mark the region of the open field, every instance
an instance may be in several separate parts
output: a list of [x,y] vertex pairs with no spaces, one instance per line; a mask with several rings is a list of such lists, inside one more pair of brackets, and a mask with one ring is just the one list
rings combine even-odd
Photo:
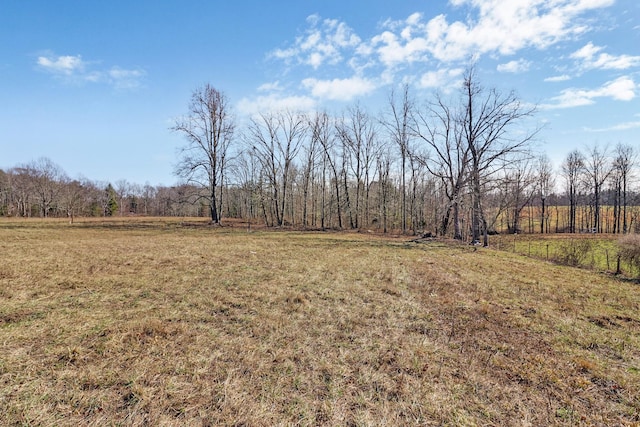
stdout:
[[637,283],[506,252],[364,234],[275,232],[206,227],[203,223],[147,219],[67,222],[2,219],[0,231],[0,425],[61,426],[92,425],[594,425],[640,425],[640,289]]
[[[623,236],[619,234],[596,234],[585,233],[581,234],[509,234],[490,236],[489,241],[491,246],[498,249],[532,257],[547,261],[552,261],[567,265],[591,269],[601,272],[615,273],[618,268],[617,260],[619,249],[618,240]],[[627,277],[636,277],[639,273],[636,268],[627,261],[622,260],[619,265],[621,273]]]
[[[546,234],[557,233],[569,232],[569,206],[563,205],[548,205],[547,208]],[[519,228],[522,232],[527,234],[540,233],[541,223],[541,206],[527,206],[521,213],[519,224]],[[576,211],[576,233],[589,233],[593,228],[593,213],[590,206],[580,205]],[[614,207],[610,205],[602,205],[600,214],[601,222],[601,233],[609,234],[613,234],[615,230],[614,222],[615,224]],[[640,226],[638,222],[640,217],[640,205],[627,206],[627,225],[630,232],[640,233]],[[495,229],[502,234],[509,234],[507,226],[508,222],[507,218],[508,212],[503,212],[498,218],[495,224]],[[622,218],[621,223],[617,225],[622,228]]]

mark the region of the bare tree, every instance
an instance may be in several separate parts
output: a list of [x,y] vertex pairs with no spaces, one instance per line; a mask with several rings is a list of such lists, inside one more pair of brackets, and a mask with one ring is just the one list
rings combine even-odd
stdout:
[[350,215],[352,219],[352,228],[361,228],[363,220],[368,221],[369,195],[370,178],[377,148],[376,144],[377,130],[375,124],[358,103],[357,105],[348,110],[348,116],[338,120],[335,127],[337,135],[342,144],[342,148],[346,165],[353,179],[354,189],[354,201]]
[[424,161],[430,173],[441,181],[447,203],[440,220],[439,232],[446,233],[453,219],[453,238],[462,238],[459,210],[462,196],[470,185],[471,203],[471,227],[473,243],[478,243],[484,230],[484,242],[486,246],[488,226],[483,205],[483,195],[490,190],[489,180],[510,164],[510,159],[528,157],[531,143],[538,130],[524,131],[517,127],[534,114],[536,108],[523,105],[513,92],[503,94],[494,89],[486,90],[479,85],[474,68],[470,67],[464,76],[459,105],[446,103],[440,95],[421,112],[414,113],[414,132],[425,145],[428,154]]
[[483,188],[488,179],[508,163],[509,156],[522,156],[528,153],[533,139],[539,130],[527,131],[516,127],[532,116],[536,110],[535,106],[529,106],[522,104],[514,92],[503,94],[495,89],[486,91],[477,81],[475,70],[472,66],[465,74],[462,87],[462,103],[458,117],[462,141],[469,153],[469,182],[471,186],[471,224],[472,240],[475,244],[480,241],[481,234],[484,229],[484,245],[488,245],[487,234],[487,224],[483,208]]
[[392,90],[388,102],[389,110],[386,116],[383,120],[383,124],[387,129],[392,139],[398,147],[400,154],[401,170],[400,174],[401,184],[401,220],[402,232],[406,233],[407,228],[406,187],[406,168],[411,149],[410,145],[411,133],[410,123],[414,106],[409,94],[409,87],[406,83],[402,89],[401,99],[398,99],[396,92]]
[[587,181],[591,188],[593,199],[593,228],[595,232],[602,233],[601,218],[601,199],[602,187],[607,180],[612,170],[609,160],[607,148],[602,149],[595,143],[589,150],[588,156],[586,157],[583,170]]
[[262,114],[257,118],[252,119],[249,131],[252,148],[256,153],[271,186],[272,196],[272,202],[271,206],[278,226],[283,226],[285,219],[285,204],[287,200],[291,175],[294,165],[294,161],[302,145],[306,130],[307,120],[303,114],[287,111],[274,113],[274,112]]
[[28,217],[32,216],[33,193],[31,177],[29,169],[24,166],[18,166],[9,170],[9,179],[17,216]]
[[[303,227],[308,227],[309,223],[308,219],[309,213],[309,207],[310,191],[313,195],[313,185],[314,177],[318,162],[318,159],[321,155],[321,150],[318,138],[314,137],[312,130],[312,137],[306,139],[306,143],[303,148],[304,154],[304,163],[302,173],[302,202],[303,206],[302,219],[302,223]],[[313,121],[308,124],[309,128],[313,130],[314,123]],[[312,208],[312,217],[315,213]],[[313,203],[313,197],[311,197],[312,201]],[[314,222],[312,218],[312,223]]]
[[554,187],[553,171],[550,159],[545,155],[538,156],[536,167],[537,185],[539,190],[541,205],[540,232],[544,233],[549,231],[549,216],[547,212],[546,205],[547,199],[552,192]]
[[180,151],[180,159],[175,170],[176,175],[185,179],[188,184],[195,184],[207,190],[203,197],[209,202],[211,223],[220,223],[221,212],[217,202],[221,197],[223,179],[225,172],[225,159],[233,138],[235,127],[234,117],[231,113],[226,96],[220,91],[208,84],[193,91],[187,115],[177,120],[171,130],[184,134],[187,143]]
[[156,197],[157,189],[151,185],[147,181],[142,189],[141,196],[142,208],[141,212],[145,215],[149,215],[153,211],[152,204],[153,200]]
[[469,162],[470,158],[469,146],[463,142],[459,121],[454,110],[442,99],[440,95],[436,95],[434,102],[426,106],[424,111],[416,111],[413,121],[413,133],[426,145],[427,155],[421,159],[426,166],[429,172],[441,182],[447,204],[439,221],[438,233],[445,236],[453,221],[453,238],[462,239],[459,208],[464,188],[468,181]]
[[521,230],[520,220],[523,210],[532,200],[538,187],[534,168],[528,156],[514,162],[505,169],[504,183],[506,188],[507,204],[510,208],[507,212],[507,226],[510,233],[519,233]]
[[242,199],[240,203],[243,210],[242,217],[247,219],[247,226],[249,231],[251,228],[251,222],[257,213],[256,196],[260,190],[258,159],[254,150],[253,149],[243,150],[234,165],[233,169],[236,181],[238,183]]
[[579,181],[584,165],[584,156],[579,150],[574,150],[568,154],[562,165],[562,170],[565,177],[567,188],[567,193],[569,200],[569,214],[568,223],[570,233],[576,233],[576,222],[578,198]]
[[326,225],[326,213],[325,186],[327,181],[326,176],[326,171],[328,168],[331,175],[332,188],[335,192],[337,212],[338,228],[342,228],[341,194],[340,190],[339,181],[340,172],[337,162],[337,155],[335,147],[335,139],[329,115],[325,112],[319,112],[314,115],[311,124],[311,138],[316,141],[322,148],[323,153],[322,162],[323,166],[322,170],[323,174],[322,179],[322,198],[321,227],[324,229]]
[[61,208],[65,211],[70,223],[73,224],[74,218],[81,206],[86,190],[81,181],[76,179],[73,180],[66,178],[60,183],[62,184],[61,199]]
[[379,212],[381,217],[383,232],[387,234],[388,228],[389,195],[391,186],[390,178],[391,164],[392,156],[387,146],[387,149],[382,149],[377,156],[378,188]]
[[[618,179],[617,187],[618,199],[618,211],[616,217],[616,223],[614,227],[614,234],[617,228],[617,230],[625,234],[628,232],[627,212],[628,198],[628,187],[632,172],[637,160],[637,153],[632,145],[618,144],[615,150],[615,157],[613,165],[613,169]],[[620,227],[620,219],[622,223],[622,227]]]
[[5,216],[10,214],[11,208],[11,192],[10,179],[9,175],[4,171],[0,168],[0,216]]
[[65,174],[61,167],[48,158],[42,157],[23,166],[23,172],[30,182],[30,187],[38,201],[42,217],[48,217],[54,203],[58,201],[57,199],[61,189],[61,181],[65,178]]
[[494,89],[486,91],[479,85],[474,69],[470,68],[464,76],[462,96],[463,102],[462,113],[460,116],[463,142],[468,146],[470,158],[470,178],[472,201],[472,240],[475,244],[480,241],[481,233],[484,229],[484,245],[488,245],[487,232],[487,222],[484,215],[482,200],[484,182],[504,164],[508,157],[516,154],[522,155],[528,152],[532,141],[539,129],[532,131],[512,132],[513,128],[534,114],[536,108],[523,105],[514,93],[503,94]]
[[129,213],[129,204],[125,200],[128,196],[131,184],[125,179],[120,179],[115,182],[115,186],[114,188],[118,197],[119,215],[122,216]]

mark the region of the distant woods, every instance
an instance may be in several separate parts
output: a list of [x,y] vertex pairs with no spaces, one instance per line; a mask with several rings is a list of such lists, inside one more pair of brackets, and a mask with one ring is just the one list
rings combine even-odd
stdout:
[[465,73],[459,92],[449,95],[437,93],[419,100],[406,85],[390,94],[381,112],[373,113],[357,102],[338,114],[325,112],[266,111],[242,121],[236,118],[224,93],[208,84],[194,90],[185,115],[175,120],[171,130],[183,137],[174,171],[181,183],[170,187],[133,184],[125,180],[108,183],[69,178],[51,159],[41,158],[0,172],[0,216],[51,217],[151,215],[156,216],[206,216],[214,223],[224,223],[224,218],[236,218],[273,227],[294,227],[304,229],[359,229],[410,234],[426,233],[481,243],[492,233],[526,233],[589,232],[626,233],[640,231],[640,205],[636,146],[619,142],[614,146],[592,145],[570,152],[555,171],[545,154],[536,150],[535,108],[520,101],[513,92],[505,93],[481,86],[472,67]]

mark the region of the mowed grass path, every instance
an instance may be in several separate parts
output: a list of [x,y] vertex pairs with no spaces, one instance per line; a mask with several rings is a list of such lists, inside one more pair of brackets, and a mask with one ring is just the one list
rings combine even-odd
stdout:
[[157,220],[94,221],[78,222],[1,220],[0,231],[0,425],[68,426],[83,425],[494,425],[636,425],[640,420],[640,289],[637,284],[498,251],[452,246],[439,242],[412,243],[408,239],[344,233],[257,232]]

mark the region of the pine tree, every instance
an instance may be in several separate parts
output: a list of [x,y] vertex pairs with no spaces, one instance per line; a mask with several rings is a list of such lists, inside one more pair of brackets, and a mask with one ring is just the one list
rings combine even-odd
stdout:
[[117,213],[119,208],[117,200],[117,195],[115,190],[110,183],[105,190],[106,194],[106,202],[104,212],[105,216],[112,216]]

